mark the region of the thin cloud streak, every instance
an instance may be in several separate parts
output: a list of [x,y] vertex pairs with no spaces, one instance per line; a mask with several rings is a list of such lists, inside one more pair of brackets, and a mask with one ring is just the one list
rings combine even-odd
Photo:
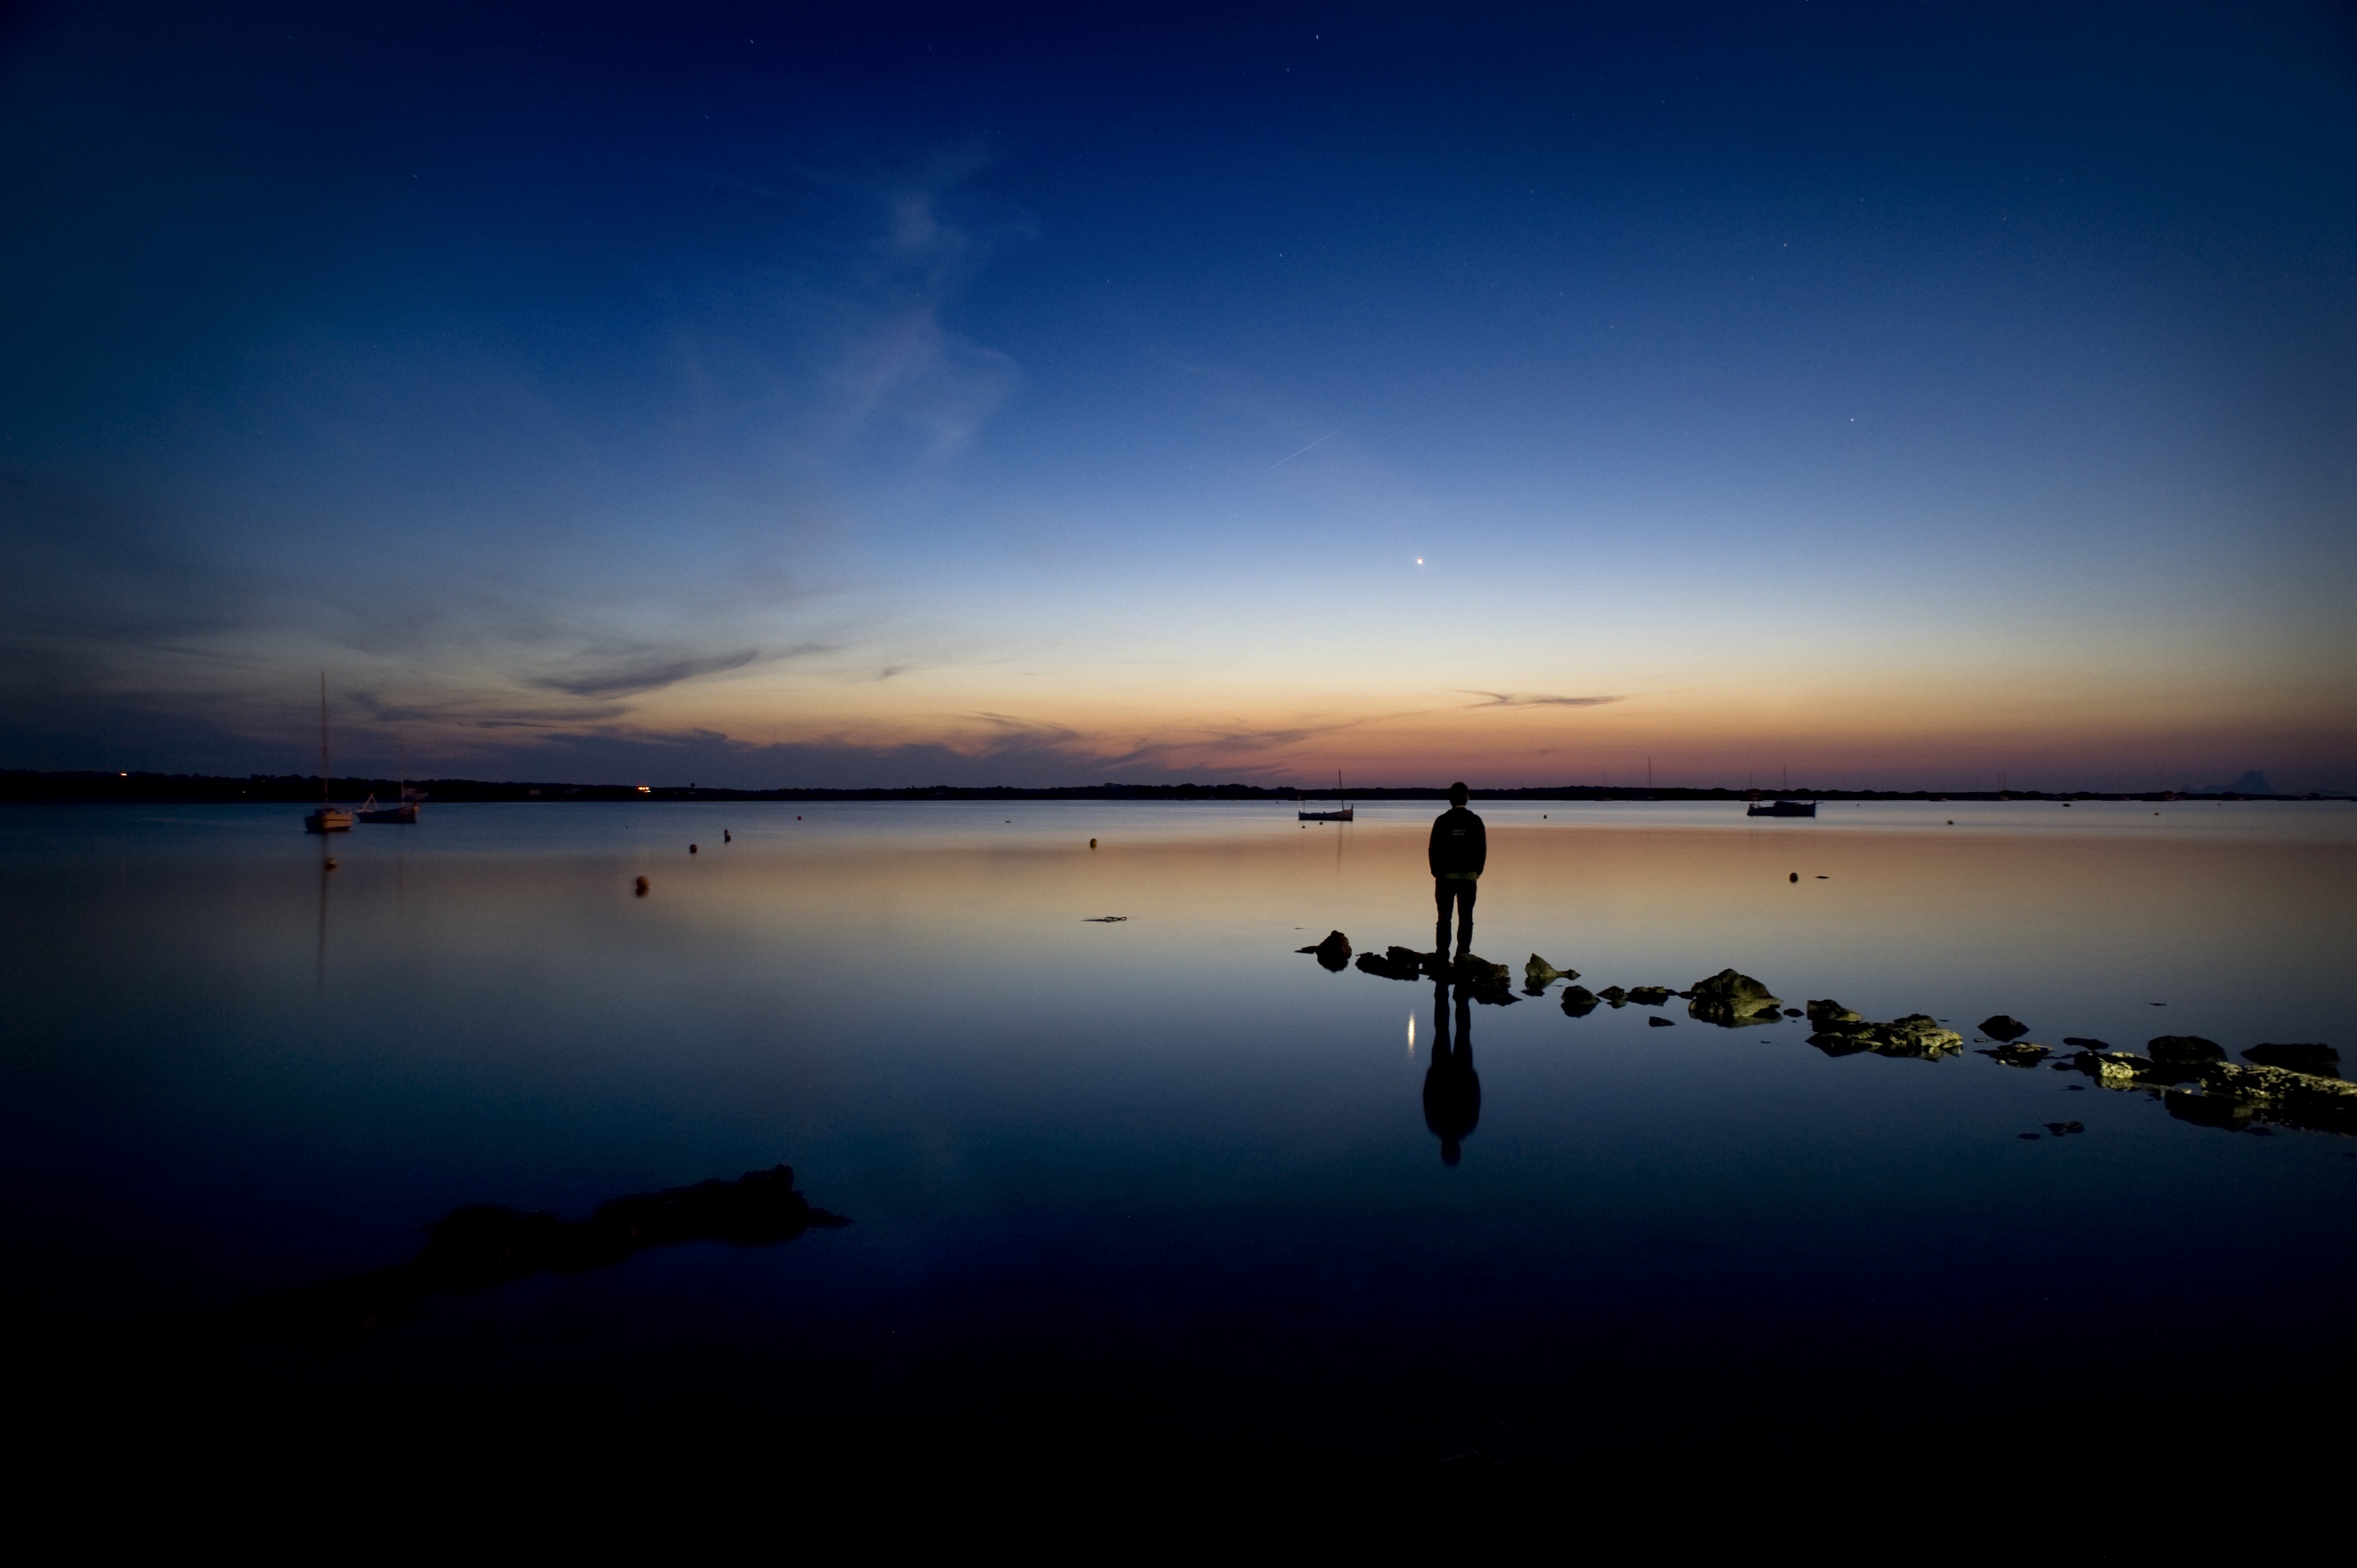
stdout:
[[1485,697],[1489,701],[1469,705],[1473,709],[1501,707],[1559,706],[1579,708],[1598,706],[1628,701],[1624,695],[1568,696],[1537,693],[1512,693],[1458,689],[1465,694]]

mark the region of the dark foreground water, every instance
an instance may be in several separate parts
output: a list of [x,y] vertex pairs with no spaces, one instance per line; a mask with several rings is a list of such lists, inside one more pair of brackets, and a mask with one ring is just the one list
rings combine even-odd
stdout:
[[[1430,944],[1424,810],[1374,808],[1346,827],[1238,805],[428,806],[424,824],[308,840],[289,809],[9,808],[0,819],[7,1004],[0,1026],[0,1151],[12,1231],[6,1314],[31,1381],[134,1434],[299,1410],[303,1430],[355,1410],[668,1435],[701,1423],[802,1452],[1526,1464],[1754,1445],[1842,1449],[1848,1463],[1932,1463],[1941,1434],[2022,1432],[2050,1459],[2120,1456],[2162,1428],[2273,1466],[2348,1398],[2357,1139],[2285,1126],[2203,1126],[2144,1091],[1991,1060],[1974,1024],[2004,1011],[2061,1052],[2065,1035],[2139,1051],[2153,1035],[2347,1046],[2349,955],[2357,940],[2357,806],[2018,803],[1828,806],[1814,823],[1693,805],[1493,807],[1476,948],[1515,970],[1535,951],[1591,986],[1687,985],[1731,964],[1784,998],[1953,1020],[1968,1049],[1937,1062],[1820,1052],[1803,1023],[1719,1030],[1671,1004],[1566,1016],[1555,996],[1456,1010],[1430,983],[1328,971],[1293,950],[1339,927],[1361,950]],[[810,1204],[851,1223],[701,1240],[660,1234],[395,1274],[450,1210],[488,1203],[580,1222],[605,1201],[784,1165]],[[1425,1113],[1437,1028],[1478,1074],[1479,1118],[1452,1169]]]

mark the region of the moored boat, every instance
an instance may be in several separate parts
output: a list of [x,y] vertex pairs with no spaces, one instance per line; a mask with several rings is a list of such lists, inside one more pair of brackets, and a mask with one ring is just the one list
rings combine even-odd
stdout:
[[307,832],[321,834],[351,831],[355,819],[350,811],[333,806],[329,800],[329,762],[328,726],[325,679],[323,671],[320,677],[320,759],[321,803],[318,809],[304,817],[304,828]]
[[374,795],[371,794],[356,814],[358,822],[371,823],[415,824],[419,820],[418,806],[413,801],[405,800],[391,806],[380,807]]
[[[1343,800],[1340,774],[1338,769],[1337,785],[1338,810],[1329,811],[1314,811],[1307,810],[1297,810],[1297,820],[1304,822],[1347,822],[1354,821],[1354,807]],[[1297,791],[1297,805],[1300,803],[1302,797]]]
[[1769,804],[1751,803],[1747,809],[1747,817],[1814,818],[1818,802],[1786,800],[1780,800]]

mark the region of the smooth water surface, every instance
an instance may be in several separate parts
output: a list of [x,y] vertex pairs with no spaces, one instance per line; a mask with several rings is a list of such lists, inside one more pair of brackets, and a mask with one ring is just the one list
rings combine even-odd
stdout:
[[[12,808],[0,817],[8,978],[0,1115],[17,1246],[10,1318],[72,1356],[103,1357],[103,1326],[201,1311],[404,1261],[436,1217],[469,1202],[582,1215],[605,1199],[791,1163],[809,1200],[854,1222],[769,1247],[664,1247],[610,1268],[447,1296],[349,1345],[231,1356],[213,1375],[241,1386],[649,1389],[710,1394],[764,1418],[991,1422],[1046,1396],[1229,1442],[1372,1453],[1557,1453],[1733,1424],[1978,1417],[2032,1401],[2085,1410],[2151,1393],[2153,1367],[2198,1336],[2262,1350],[2336,1345],[2352,1299],[2357,1140],[2286,1129],[2257,1136],[2174,1121],[2154,1097],[1967,1054],[1936,1062],[1822,1055],[1801,1022],[1730,1031],[1637,1005],[1568,1018],[1551,996],[1452,1015],[1429,984],[1327,971],[1294,950],[1340,928],[1360,950],[1431,943],[1425,807],[1365,806],[1352,825],[1297,824],[1288,807],[1092,803],[429,805],[424,823],[307,839],[287,808]],[[2340,1044],[2357,904],[2357,808],[2345,803],[1827,803],[1816,822],[1747,821],[1737,805],[1493,805],[1475,947],[1516,971],[1532,952],[1605,984],[1683,986],[1733,965],[1787,1001],[1833,997],[1874,1019],[1926,1011],[1963,1030],[2002,1010],[2058,1048],[2066,1034],[2136,1050],[2154,1034]],[[1453,1169],[1424,1117],[1424,1085],[1439,1028],[1469,1035],[1480,1114]]]

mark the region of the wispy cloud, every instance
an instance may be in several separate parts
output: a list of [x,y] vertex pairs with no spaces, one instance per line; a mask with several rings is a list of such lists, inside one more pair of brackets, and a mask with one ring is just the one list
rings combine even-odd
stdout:
[[592,660],[531,680],[531,685],[586,697],[617,697],[659,690],[703,675],[743,668],[761,656],[756,648],[705,654],[684,654],[667,651],[610,660]]
[[1482,698],[1486,701],[1468,705],[1472,708],[1551,706],[1583,708],[1605,705],[1628,700],[1623,695],[1600,695],[1571,696],[1540,693],[1518,693],[1456,689],[1466,694]]

